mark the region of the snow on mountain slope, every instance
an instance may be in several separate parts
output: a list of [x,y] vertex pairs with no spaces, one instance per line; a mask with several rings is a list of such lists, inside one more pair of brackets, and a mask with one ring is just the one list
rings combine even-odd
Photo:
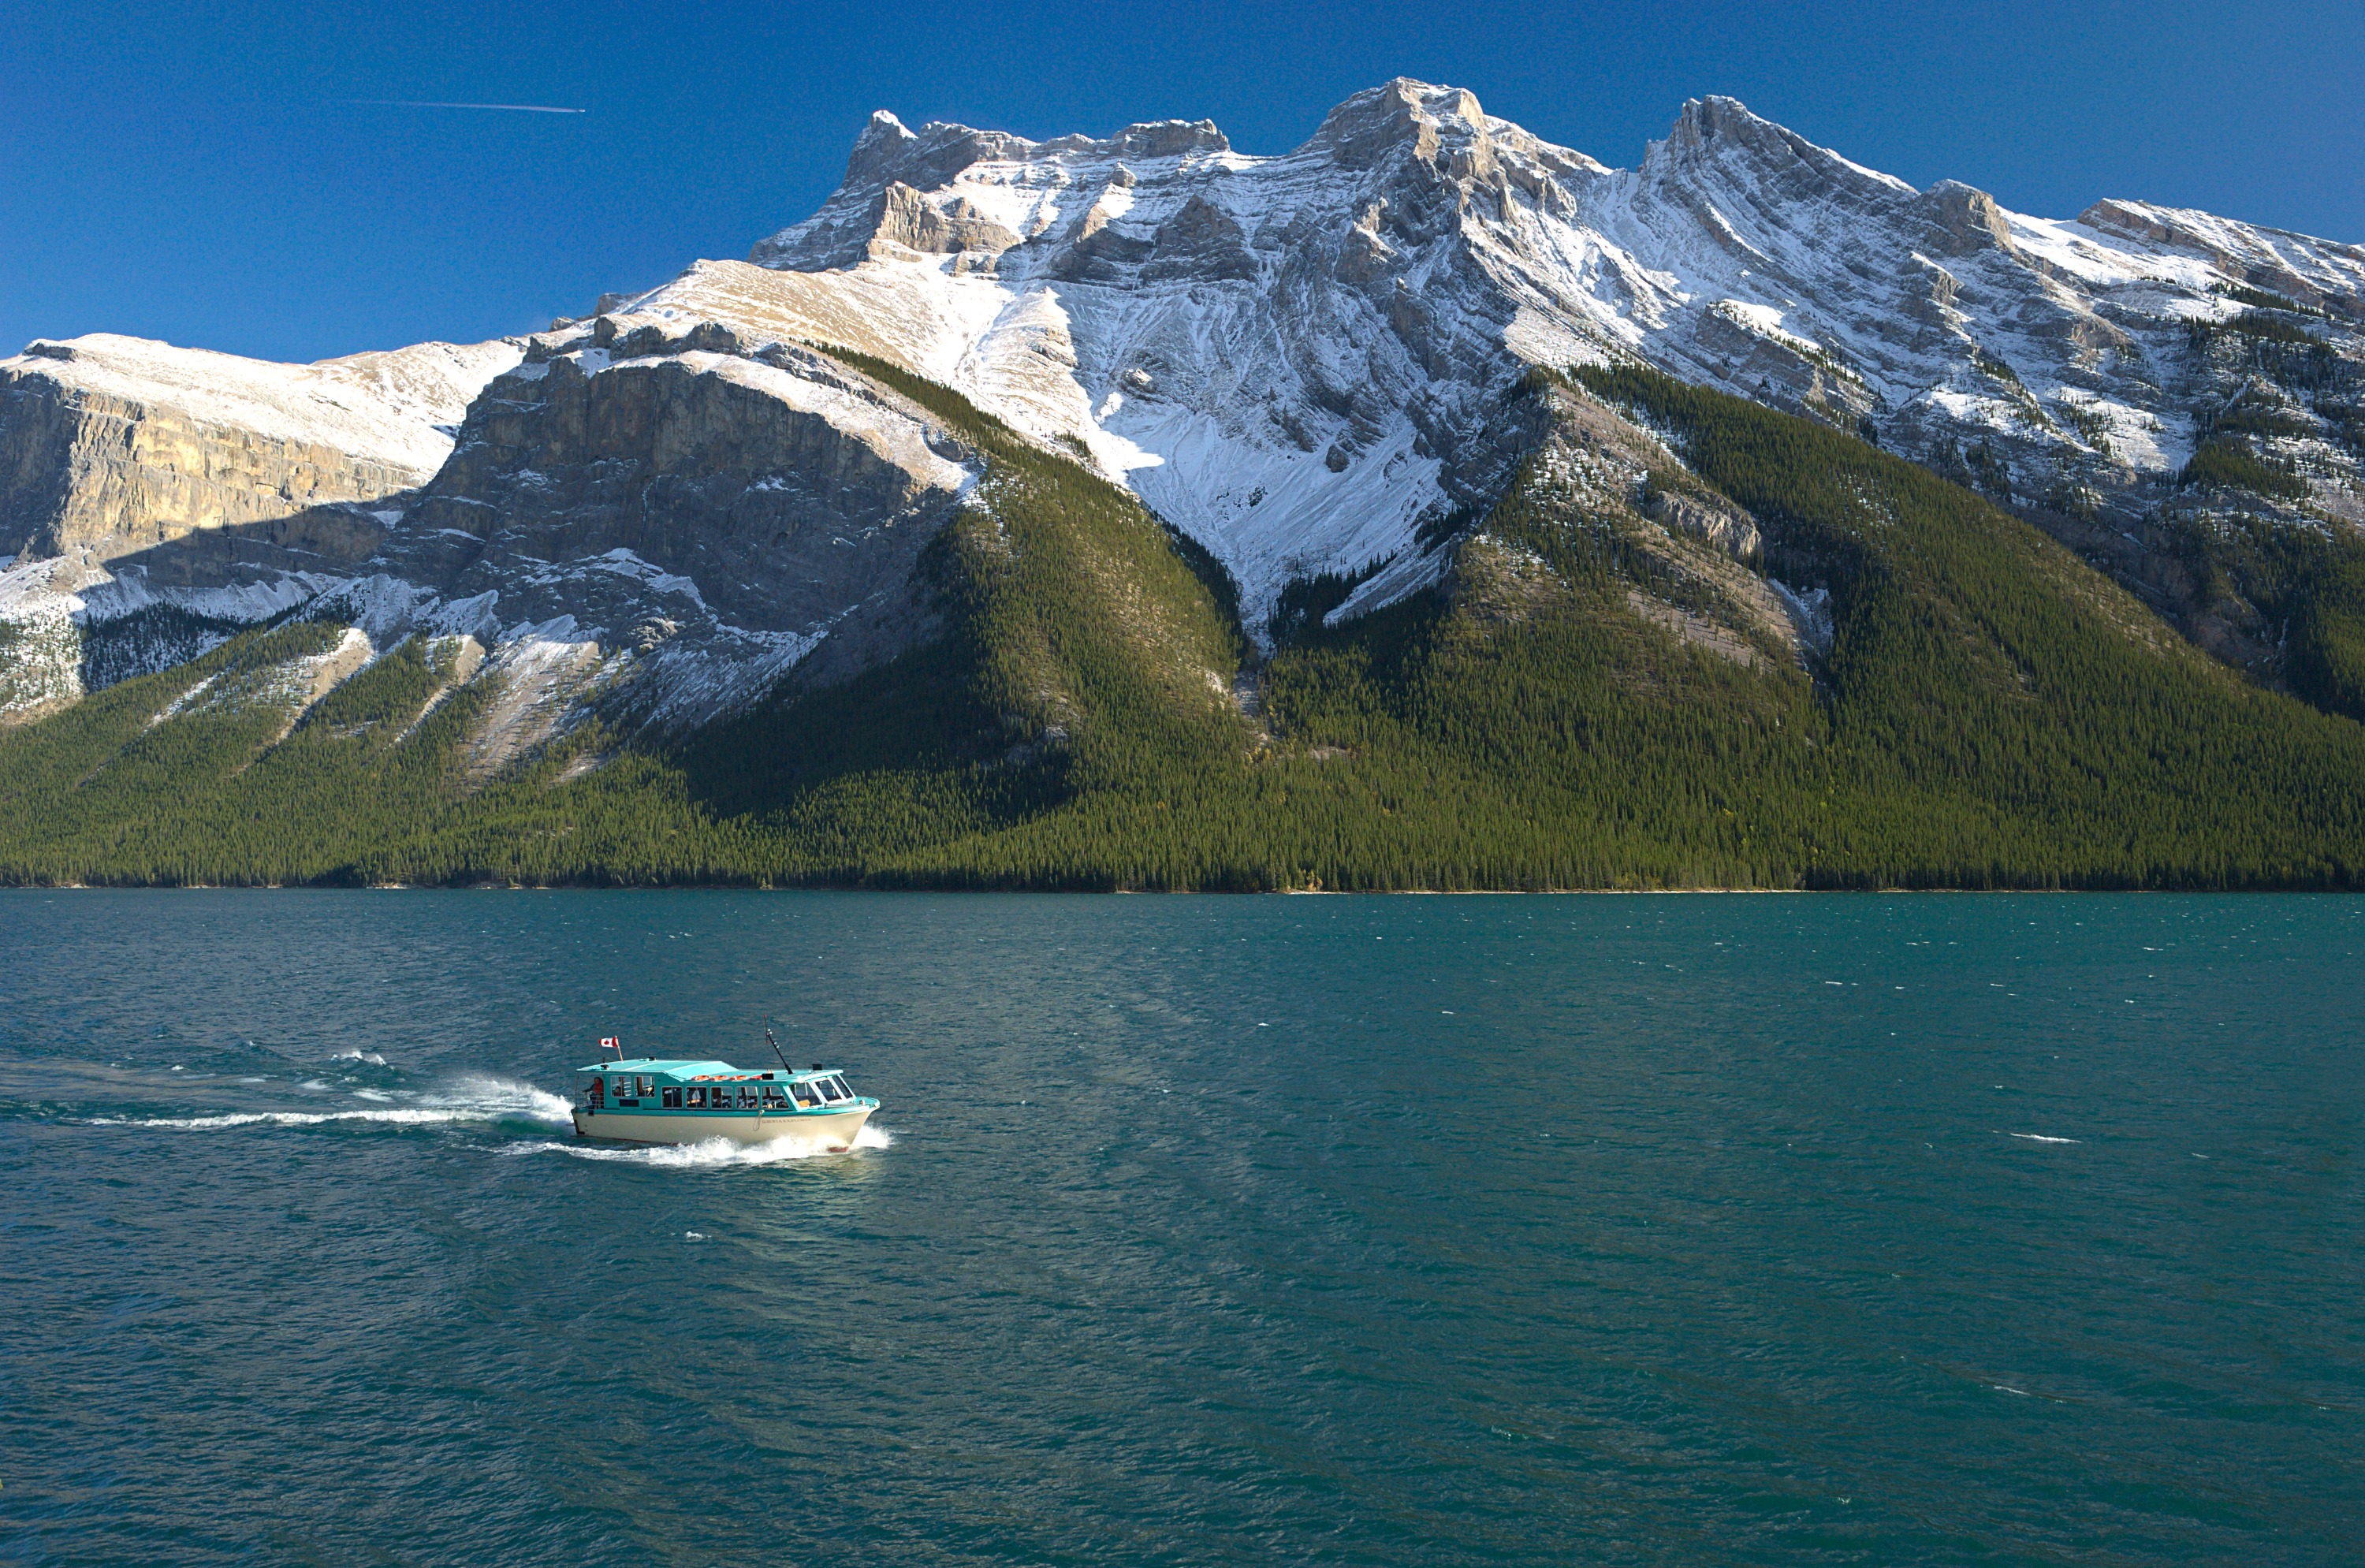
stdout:
[[471,405],[450,457],[429,482],[361,506],[316,506],[273,530],[201,531],[110,558],[28,556],[0,574],[0,723],[37,716],[102,685],[192,656],[243,626],[297,609],[358,625],[379,650],[414,634],[471,638],[503,689],[474,749],[484,772],[572,725],[604,698],[639,722],[670,729],[699,723],[766,691],[828,636],[838,667],[890,655],[929,622],[911,583],[917,551],[969,494],[979,474],[973,456],[921,409],[818,354],[772,342],[753,350],[712,323],[671,336],[656,325],[624,334],[605,321],[528,339]]
[[1423,306],[1334,284],[1298,255],[1307,239],[1352,230],[1363,181],[1335,178],[1334,144],[1379,146],[1357,112],[1341,110],[1310,149],[1283,161],[1243,158],[1207,123],[1135,126],[1104,141],[1073,137],[1041,144],[947,126],[913,132],[879,115],[856,149],[846,186],[813,218],[757,247],[757,269],[705,264],[627,308],[721,318],[758,330],[857,317],[844,340],[947,381],[1022,429],[1074,442],[1217,554],[1247,587],[1254,611],[1293,575],[1376,558],[1398,548],[1419,519],[1449,508],[1442,448],[1479,438],[1484,364],[1439,381],[1389,323],[1388,313],[1455,315],[1449,264],[1434,269],[1440,287]]
[[[1851,428],[2009,498],[2078,506],[2102,546],[2149,549],[2132,530],[2223,414],[2245,408],[2261,452],[2310,487],[2307,519],[2361,518],[2352,420],[2323,398],[2365,373],[2365,250],[2136,201],[2100,201],[2072,221],[2021,216],[1952,181],[1919,192],[1716,97],[1690,101],[1635,169],[1615,169],[1485,114],[1471,93],[1400,79],[1347,99],[1289,154],[1244,156],[1209,122],[1167,121],[1046,140],[874,115],[829,201],[739,261],[701,261],[661,287],[533,339],[280,366],[101,335],[0,361],[0,617],[29,629],[0,674],[0,714],[34,711],[308,599],[358,621],[380,648],[409,630],[475,636],[516,688],[516,746],[610,690],[667,724],[696,722],[755,696],[792,667],[848,668],[905,644],[927,622],[908,572],[919,544],[968,494],[977,465],[928,416],[813,346],[855,349],[946,384],[1044,443],[1083,455],[1210,549],[1237,577],[1252,635],[1290,579],[1384,565],[1339,611],[1360,614],[1434,580],[1452,553],[1413,547],[1421,527],[1491,503],[1541,436],[1504,411],[1528,368],[1630,358]],[[2315,378],[2306,402],[2264,344]],[[137,644],[90,634],[141,622]]]
[[271,440],[331,448],[430,476],[452,450],[452,431],[482,386],[521,358],[521,344],[509,340],[465,345],[432,342],[304,364],[284,364],[101,332],[62,342],[38,341],[15,358],[0,361],[0,373],[40,375],[62,386],[149,408],[171,409],[200,423],[241,429]]
[[1730,98],[1694,100],[1636,170],[1614,170],[1485,114],[1468,92],[1401,80],[1349,99],[1294,153],[1265,159],[1235,153],[1212,124],[1169,122],[1048,141],[876,115],[856,146],[843,187],[812,218],[756,246],[749,266],[707,262],[626,308],[847,342],[947,381],[1024,430],[1076,442],[1232,567],[1253,612],[1299,573],[1355,568],[1404,547],[1419,521],[1499,487],[1506,455],[1485,431],[1487,409],[1524,366],[1637,354],[1676,374],[1867,429],[1916,456],[1978,443],[2042,482],[2056,469],[2107,492],[2177,468],[2195,442],[2186,323],[2236,314],[2224,289],[2264,286],[2349,320],[2365,314],[2365,251],[2192,213],[2103,201],[2072,223],[2024,218],[1952,181],[1922,193],[1758,118]]
[[[2169,208],[2141,202],[2103,200],[2081,214],[2077,226],[2090,237],[2091,252],[2107,265],[2116,258],[2133,257],[2149,276],[2206,286],[2213,280],[2191,270],[2197,261],[2220,276],[2278,291],[2311,306],[2354,306],[2365,290],[2365,248],[2223,218],[2193,209]],[[2013,221],[2042,230],[2040,221],[2018,219]]]
[[[388,521],[368,505],[426,483],[443,464],[469,404],[486,383],[521,360],[522,342],[432,343],[302,365],[277,364],[107,333],[36,343],[0,364],[0,723],[50,710],[91,688],[201,654],[237,626],[287,611],[344,579],[339,568],[372,549]],[[140,629],[94,642],[89,630],[138,619]]]

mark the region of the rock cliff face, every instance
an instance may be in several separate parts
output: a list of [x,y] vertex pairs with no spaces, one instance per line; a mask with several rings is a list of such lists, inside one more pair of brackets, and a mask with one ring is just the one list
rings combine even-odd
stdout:
[[203,530],[265,523],[327,503],[370,500],[427,482],[451,450],[451,434],[476,391],[520,353],[518,344],[430,345],[302,366],[281,366],[120,337],[100,335],[62,342],[39,342],[0,365],[0,554],[78,555],[101,563]]
[[625,333],[607,319],[523,341],[474,401],[434,476],[364,503],[317,503],[259,521],[185,532],[142,549],[112,536],[106,555],[88,548],[28,559],[0,577],[0,616],[22,633],[0,651],[0,716],[33,717],[101,685],[194,655],[241,626],[295,608],[354,623],[382,650],[412,634],[464,637],[481,653],[469,670],[500,677],[508,689],[477,747],[492,767],[605,705],[621,722],[673,730],[704,721],[766,690],[830,638],[814,672],[846,672],[898,651],[933,626],[928,603],[913,580],[916,554],[961,502],[979,472],[971,456],[921,409],[813,351],[771,342],[753,348],[713,324],[676,334],[648,324]]
[[347,610],[381,644],[411,630],[470,633],[492,648],[567,649],[568,666],[609,683],[638,720],[673,726],[701,721],[766,688],[835,633],[834,663],[891,655],[927,620],[910,589],[914,557],[965,497],[978,472],[971,455],[921,409],[811,350],[769,342],[750,353],[732,332],[710,325],[676,336],[648,326],[622,335],[603,317],[588,330],[535,337],[521,364],[492,382],[472,409],[451,460],[394,521],[381,545],[326,604]]

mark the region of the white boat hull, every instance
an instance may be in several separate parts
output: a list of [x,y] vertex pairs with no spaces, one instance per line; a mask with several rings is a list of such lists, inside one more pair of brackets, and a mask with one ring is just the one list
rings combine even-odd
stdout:
[[575,1130],[581,1136],[612,1141],[651,1145],[689,1145],[720,1138],[744,1145],[767,1145],[782,1142],[809,1146],[821,1152],[842,1152],[849,1148],[875,1108],[865,1105],[835,1112],[742,1114],[653,1114],[577,1107],[573,1113]]

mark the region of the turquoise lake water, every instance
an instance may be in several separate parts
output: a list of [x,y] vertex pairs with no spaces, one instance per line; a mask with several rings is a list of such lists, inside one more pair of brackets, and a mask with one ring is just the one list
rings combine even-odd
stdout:
[[[2365,1555],[2365,900],[2016,897],[1172,898],[293,891],[0,893],[0,1559],[38,1562],[2356,1562]],[[634,1048],[759,1061],[768,1010],[793,1058],[846,1067],[886,1135],[846,1157],[770,1161],[578,1144],[558,1098],[602,1034]]]

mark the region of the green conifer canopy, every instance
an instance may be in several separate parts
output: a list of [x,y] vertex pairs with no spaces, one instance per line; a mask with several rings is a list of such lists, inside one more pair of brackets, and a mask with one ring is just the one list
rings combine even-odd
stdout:
[[[376,660],[296,719],[276,673],[336,644],[343,629],[300,620],[245,633],[190,663],[120,683],[0,737],[0,880],[16,883],[556,883],[1211,890],[1660,887],[2352,887],[2365,863],[2365,725],[2254,686],[2207,658],[2077,557],[1977,495],[1836,431],[1635,368],[1531,378],[1521,397],[1603,401],[1645,420],[1685,462],[1667,481],[1712,488],[1758,520],[1764,570],[1799,591],[1829,590],[1832,644],[1810,666],[1680,636],[1687,586],[1526,477],[1442,548],[1463,552],[1443,586],[1341,626],[1323,623],[1336,588],[1298,595],[1285,642],[1259,666],[1221,571],[1118,488],[905,372],[844,355],[951,421],[986,459],[980,499],[930,544],[921,565],[945,611],[942,638],[842,685],[809,691],[792,682],[755,711],[662,744],[593,723],[490,778],[478,776],[468,739],[493,682],[454,683],[450,644],[414,638]],[[2334,697],[2365,690],[2365,639],[2348,600],[2318,596],[2306,666]],[[1471,589],[1488,550],[1521,562],[1531,591],[1510,614]],[[1246,663],[1261,703],[1236,700]]]

